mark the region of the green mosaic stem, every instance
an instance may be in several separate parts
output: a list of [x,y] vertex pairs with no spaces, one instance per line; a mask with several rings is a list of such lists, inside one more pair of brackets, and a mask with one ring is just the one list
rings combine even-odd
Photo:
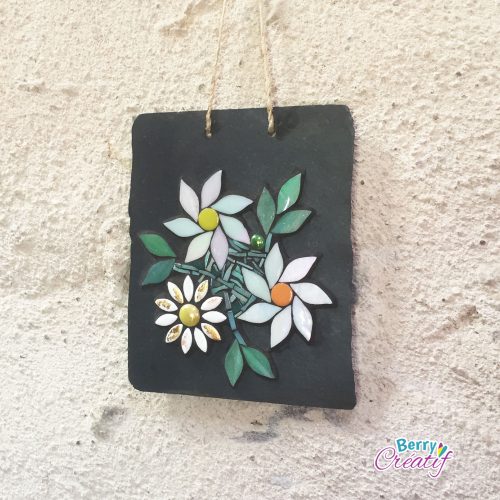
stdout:
[[[211,256],[208,263],[209,264],[205,266],[205,268],[207,271],[211,271],[212,268],[215,264],[215,262],[213,258]],[[207,255],[210,255],[208,252]]]
[[199,274],[199,270],[200,271],[197,267],[185,264],[177,263],[174,266],[174,271],[180,272],[183,273],[188,273]]
[[227,287],[223,286],[219,286],[219,287],[212,288],[212,294],[217,295],[219,292],[227,290]]
[[[228,256],[227,262],[222,271],[222,277],[210,271],[214,264],[213,258],[210,257],[208,251],[204,261],[205,269],[183,263],[176,263],[174,266],[174,271],[185,274],[189,274],[198,277],[200,282],[205,277],[210,279],[212,283],[212,293],[226,292],[230,290],[233,297],[240,301],[242,305],[248,307],[248,301],[252,302],[256,299],[252,294],[245,289],[241,268],[249,269],[262,275],[265,259],[263,258],[266,254],[261,252],[250,250],[245,248],[245,251],[233,252],[233,255],[239,254],[243,257],[245,262]],[[242,245],[237,242],[233,242],[241,250]],[[271,236],[270,234],[267,239],[270,240]]]
[[248,269],[252,269],[252,266],[250,265],[237,260],[230,257],[228,257],[228,261],[234,264],[238,264],[240,266]]
[[[266,246],[265,251],[260,251],[249,248],[245,245],[237,241],[229,239],[230,246],[228,260],[230,262],[241,267],[262,272],[262,268],[270,248],[272,237],[270,233],[266,240]],[[259,270],[254,266],[258,266]],[[243,259],[241,261],[237,258]]]
[[238,311],[238,316],[244,312],[256,301],[256,297],[254,296],[253,296],[249,298],[241,308],[239,312]]
[[239,300],[239,301],[243,303],[246,302],[247,298],[247,297],[239,293],[233,289],[232,292],[233,296]]
[[264,256],[265,256],[265,254],[264,252],[254,251],[249,251],[248,254],[249,257],[255,257],[260,258]]
[[186,264],[176,263],[174,266],[174,270],[181,273],[188,274],[192,274],[196,276],[201,275],[205,276],[211,279],[215,285],[222,285],[232,290],[239,298],[243,297],[245,301],[252,296],[252,294],[237,284],[214,275],[214,274],[204,270]]
[[259,274],[263,275],[262,269],[259,265],[254,263],[253,266],[253,270],[254,270]]
[[233,335],[239,344],[239,345],[246,346],[246,343],[236,326],[236,324],[230,298],[228,293],[224,291],[224,300],[228,319],[230,327],[232,331]]
[[235,257],[262,257],[266,255],[264,254],[266,253],[253,250],[245,251],[236,251],[232,249],[229,249],[229,255]]
[[228,252],[230,256],[241,257],[243,257],[247,255],[247,252],[242,251],[238,251],[231,249],[230,248]]
[[243,286],[244,280],[240,272],[239,272],[235,269],[234,268],[231,274],[230,279],[230,280],[241,286]]
[[208,271],[204,270],[197,270],[197,272],[207,277],[213,279],[211,280],[221,279],[217,277],[212,273]]
[[232,262],[224,272],[223,277],[226,281],[227,280],[231,277],[232,271],[234,267],[235,264],[233,263]]
[[248,246],[233,239],[229,238],[229,243],[232,247],[237,249],[248,250]]
[[265,253],[267,253],[270,251],[272,239],[272,233],[269,233],[266,239],[265,246]]

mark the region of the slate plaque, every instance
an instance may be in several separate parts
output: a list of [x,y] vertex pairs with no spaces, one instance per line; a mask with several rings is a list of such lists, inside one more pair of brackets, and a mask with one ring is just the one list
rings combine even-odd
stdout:
[[[350,235],[351,213],[351,188],[354,136],[352,119],[347,106],[326,105],[276,108],[277,136],[267,135],[267,117],[263,108],[213,111],[213,138],[204,137],[204,111],[144,114],[137,117],[132,130],[133,160],[130,200],[131,263],[128,324],[129,380],[137,390],[289,404],[350,409],[356,404],[351,356],[352,254]],[[235,341],[229,320],[213,324],[220,334],[220,342],[207,337],[207,353],[201,351],[193,337],[190,351],[185,354],[181,347],[182,336],[168,344],[165,340],[170,326],[158,326],[155,322],[164,312],[154,302],[159,298],[171,298],[166,282],[176,283],[182,292],[186,274],[175,270],[182,267],[194,237],[180,237],[163,224],[178,217],[190,218],[180,203],[180,178],[199,196],[206,180],[220,170],[221,174],[221,198],[234,193],[245,198],[231,199],[237,204],[246,198],[254,202],[233,216],[244,224],[249,236],[260,235],[268,243],[257,209],[265,186],[275,205],[293,204],[273,219],[274,228],[287,213],[312,211],[295,232],[272,234],[267,252],[278,242],[285,267],[296,258],[318,256],[305,278],[294,281],[304,269],[291,269],[292,278],[282,287],[280,300],[287,301],[286,292],[294,296],[289,306],[278,306],[271,299],[269,308],[280,312],[295,305],[295,298],[305,289],[295,286],[302,281],[311,282],[319,286],[331,300],[331,304],[310,304],[302,301],[312,315],[312,331],[309,342],[294,324],[285,339],[271,349],[271,327],[276,316],[262,325],[238,319],[241,304],[236,301],[234,322],[245,343],[261,353],[268,360],[272,378],[259,375],[261,358],[246,360],[251,353]],[[223,268],[247,293],[251,279],[250,266],[255,265],[256,274],[264,274],[264,258],[238,262],[238,255],[254,251],[251,244],[235,241],[228,258],[233,254],[234,266],[227,261]],[[176,265],[161,283],[142,285],[152,265],[166,261]],[[149,242],[149,250],[163,255],[152,255],[139,235],[155,233],[177,255],[173,259],[158,241]],[[299,317],[300,311],[289,309],[293,323],[302,321],[302,331],[310,328],[307,315]],[[240,361],[244,366],[233,387],[228,377],[228,370],[238,371]],[[232,234],[226,215],[219,211],[221,229]],[[205,259],[190,264],[202,268],[211,258],[209,249]],[[227,359],[228,352],[235,342],[236,358]],[[195,289],[205,275],[197,275],[192,277]],[[225,300],[216,310],[228,316]],[[252,294],[253,305],[267,301]],[[212,260],[210,273],[219,272]],[[179,314],[181,305],[177,303],[173,314]],[[286,313],[277,328],[287,322]],[[296,225],[293,213],[287,220]],[[202,225],[201,217],[193,222]],[[300,181],[299,191],[294,183]]]

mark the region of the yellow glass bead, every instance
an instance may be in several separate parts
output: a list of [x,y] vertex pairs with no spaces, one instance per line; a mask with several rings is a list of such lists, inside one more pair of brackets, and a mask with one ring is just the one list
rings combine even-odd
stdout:
[[212,231],[218,226],[219,222],[219,216],[215,209],[209,208],[205,208],[199,213],[198,222],[201,228],[207,231]]
[[181,307],[179,314],[179,319],[185,326],[190,327],[196,326],[200,320],[200,312],[198,308],[192,304],[186,304]]

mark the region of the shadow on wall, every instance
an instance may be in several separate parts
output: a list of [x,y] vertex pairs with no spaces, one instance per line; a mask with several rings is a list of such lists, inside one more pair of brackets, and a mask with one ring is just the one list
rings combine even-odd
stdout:
[[362,145],[355,144],[355,160],[353,178],[353,195],[352,236],[354,259],[354,278],[355,296],[352,316],[353,322],[353,359],[358,405],[354,410],[363,413],[369,412],[370,418],[377,419],[385,411],[395,384],[387,375],[392,372],[391,367],[394,357],[394,340],[397,336],[399,322],[398,313],[400,309],[398,302],[397,285],[399,265],[397,251],[398,232],[396,211],[401,210],[397,198],[399,179],[394,175],[395,167],[393,158],[380,145],[364,141]]

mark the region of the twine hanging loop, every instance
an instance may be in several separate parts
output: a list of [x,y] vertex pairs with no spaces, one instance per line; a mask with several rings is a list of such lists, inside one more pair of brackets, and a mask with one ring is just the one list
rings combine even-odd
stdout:
[[[274,136],[276,132],[273,109],[274,109],[273,89],[270,66],[265,19],[263,0],[258,0],[259,14],[260,47],[263,60],[263,67],[267,98],[266,104],[268,123],[268,134]],[[221,12],[219,21],[217,50],[213,68],[207,111],[205,117],[205,133],[207,138],[212,138],[212,121],[211,116],[215,99],[216,88],[220,67],[220,58],[222,43],[222,38],[224,23],[228,0],[222,0]]]
[[269,57],[269,51],[267,41],[267,34],[263,11],[263,0],[259,0],[259,25],[260,31],[261,51],[263,59],[263,65],[267,96],[267,100],[268,130],[269,135],[274,136],[275,134],[275,126],[273,110],[273,90],[271,76]]
[[209,100],[205,120],[205,133],[208,138],[212,138],[211,126],[212,128],[211,112],[212,114],[213,105],[215,97],[216,85],[219,69],[219,64],[222,41],[222,34],[227,4],[227,0],[222,1],[221,13],[219,22],[218,35],[218,42],[215,61],[214,63],[211,82]]

